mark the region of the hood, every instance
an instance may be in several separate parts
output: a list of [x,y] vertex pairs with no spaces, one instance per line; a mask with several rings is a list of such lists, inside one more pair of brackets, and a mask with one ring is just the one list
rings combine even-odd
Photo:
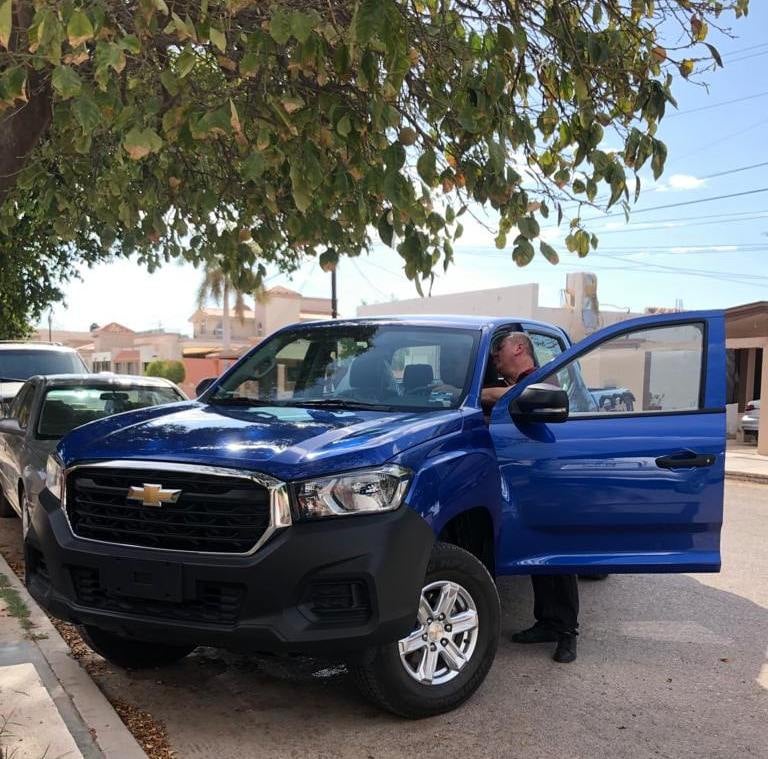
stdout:
[[63,437],[58,449],[66,466],[76,462],[117,459],[133,459],[189,463],[255,470],[286,480],[315,476],[323,473],[382,464],[406,449],[462,428],[462,413],[457,410],[417,412],[340,411],[286,407],[231,408],[191,402],[117,415],[85,425]]

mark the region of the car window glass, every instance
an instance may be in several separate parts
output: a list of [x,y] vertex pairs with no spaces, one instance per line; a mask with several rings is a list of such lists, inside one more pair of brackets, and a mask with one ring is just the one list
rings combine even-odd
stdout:
[[14,401],[10,412],[10,416],[18,421],[20,427],[24,429],[27,427],[29,420],[34,393],[34,385],[28,384],[21,388]]
[[24,348],[26,349],[6,349],[0,350],[0,376],[11,379],[25,380],[33,376],[39,375],[85,373],[87,369],[79,355],[74,350],[51,350]]
[[290,404],[334,402],[362,403],[374,406],[442,408],[457,406],[464,395],[469,378],[469,369],[479,332],[445,328],[411,327],[400,325],[340,324],[334,327],[294,330],[278,335],[243,360],[232,374],[223,380],[209,402],[217,403],[252,401]]
[[114,414],[183,400],[181,396],[173,387],[152,386],[142,387],[121,386],[115,387],[71,386],[49,389],[45,396],[37,425],[37,435],[44,439],[58,438],[82,424]]
[[542,366],[549,362],[562,353],[564,349],[560,340],[553,336],[532,332],[527,332],[533,345],[536,359],[538,365]]
[[564,370],[573,370],[576,366],[588,389],[588,397],[569,392],[571,416],[599,413],[635,414],[699,410],[700,404],[704,342],[703,325],[696,323],[651,328],[624,333],[603,342],[567,366]]

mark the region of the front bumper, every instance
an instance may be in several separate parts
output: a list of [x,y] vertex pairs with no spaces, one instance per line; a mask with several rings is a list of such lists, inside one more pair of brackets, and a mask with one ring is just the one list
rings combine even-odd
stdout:
[[759,417],[754,417],[746,415],[741,418],[739,427],[743,430],[741,431],[752,432],[758,432],[759,428]]
[[140,640],[215,646],[243,652],[263,651],[337,657],[353,656],[374,646],[399,639],[413,629],[424,575],[434,540],[432,530],[420,516],[405,506],[391,513],[295,524],[275,534],[259,551],[249,556],[210,555],[103,544],[74,537],[57,499],[45,489],[31,510],[31,523],[25,546],[27,565],[27,585],[34,598],[54,616],[71,622],[99,627]]

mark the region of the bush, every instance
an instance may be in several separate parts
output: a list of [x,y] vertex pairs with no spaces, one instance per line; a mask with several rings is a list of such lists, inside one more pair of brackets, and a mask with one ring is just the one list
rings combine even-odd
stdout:
[[186,374],[184,364],[178,360],[157,360],[150,363],[147,368],[145,374],[148,376],[152,376],[165,378],[177,384],[182,383],[185,379]]

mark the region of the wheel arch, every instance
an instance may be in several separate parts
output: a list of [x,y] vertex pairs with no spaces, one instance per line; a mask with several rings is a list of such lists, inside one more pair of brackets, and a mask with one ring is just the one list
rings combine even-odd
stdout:
[[466,550],[483,563],[492,577],[496,577],[496,545],[494,523],[490,510],[484,506],[478,506],[461,512],[452,517],[443,525],[438,534],[439,541],[455,545]]

